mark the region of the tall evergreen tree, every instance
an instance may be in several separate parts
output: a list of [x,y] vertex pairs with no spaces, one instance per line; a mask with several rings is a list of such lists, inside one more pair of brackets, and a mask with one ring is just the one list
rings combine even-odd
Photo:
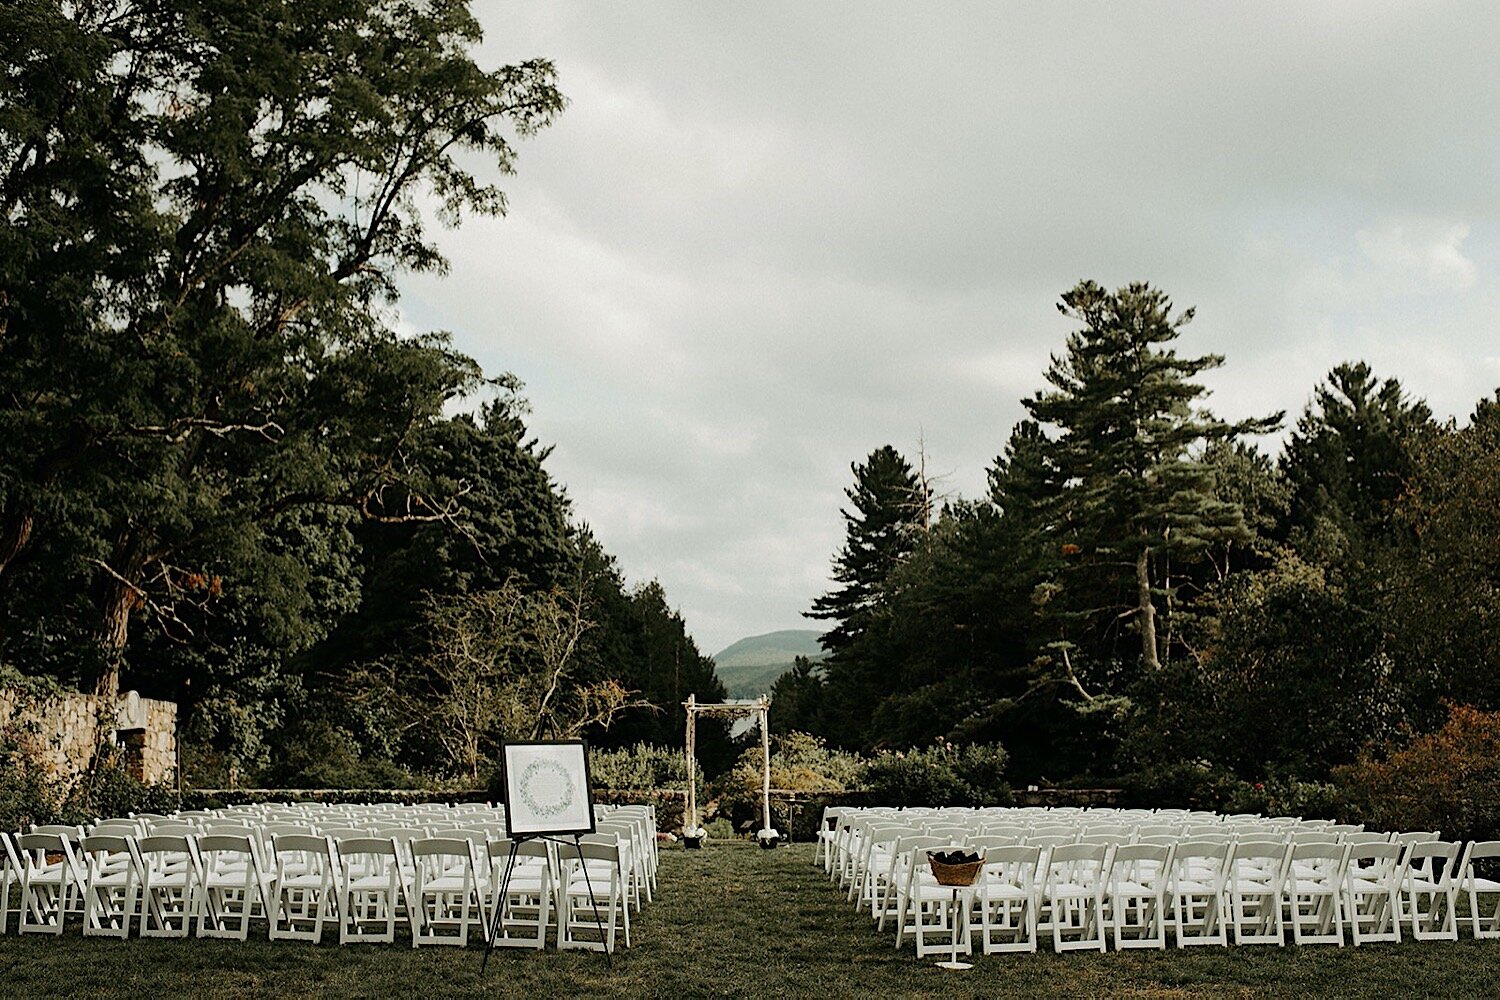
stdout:
[[1327,541],[1341,548],[1348,543],[1357,547],[1390,529],[1395,505],[1414,470],[1423,439],[1435,430],[1431,412],[1424,402],[1410,399],[1396,378],[1378,381],[1367,363],[1341,363],[1316,390],[1288,442],[1280,464],[1291,490],[1288,525],[1300,534],[1302,543],[1317,544],[1319,532],[1333,532],[1336,537]]
[[1173,560],[1192,561],[1215,541],[1250,537],[1238,505],[1214,497],[1212,472],[1196,451],[1206,445],[1245,433],[1270,431],[1282,415],[1230,425],[1194,406],[1206,392],[1193,378],[1223,363],[1220,355],[1180,358],[1170,346],[1194,315],[1190,308],[1174,317],[1168,296],[1146,283],[1135,283],[1111,292],[1086,280],[1062,296],[1058,309],[1084,326],[1068,336],[1065,354],[1054,356],[1045,376],[1051,388],[1022,401],[1034,421],[1057,430],[1044,449],[1059,488],[1049,503],[1049,530],[1060,551],[1073,557],[1064,577],[1091,590],[1069,610],[1103,635],[1116,620],[1130,619],[1139,640],[1139,662],[1149,672],[1160,668],[1171,632],[1163,629],[1161,601],[1171,599],[1170,575]]
[[852,506],[841,512],[846,524],[846,541],[834,562],[833,579],[840,586],[815,600],[807,616],[836,622],[819,640],[830,653],[848,648],[865,632],[889,574],[914,547],[917,532],[931,517],[918,475],[907,460],[889,444],[872,452],[863,464],[851,464],[855,484],[844,491]]

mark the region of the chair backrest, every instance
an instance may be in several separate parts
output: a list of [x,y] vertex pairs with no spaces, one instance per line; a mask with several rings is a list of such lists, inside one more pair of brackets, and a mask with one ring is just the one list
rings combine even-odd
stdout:
[[1343,843],[1351,845],[1382,844],[1392,844],[1389,834],[1377,832],[1356,832],[1343,834]]
[[1054,849],[1064,846],[1076,844],[1076,836],[1054,836],[1031,834],[1024,839],[1024,844],[1045,849]]
[[65,837],[72,845],[77,845],[83,834],[82,828],[78,826],[59,824],[32,825],[31,834],[51,835]]
[[1394,871],[1399,868],[1404,852],[1404,847],[1387,841],[1367,841],[1360,843],[1348,843],[1345,864],[1350,877],[1378,877]]
[[1144,861],[1156,863],[1165,866],[1171,854],[1171,847],[1166,845],[1142,844],[1125,844],[1116,847],[1113,856],[1113,864],[1132,864]]
[[252,857],[256,856],[254,839],[248,835],[218,832],[198,836],[196,842],[200,855],[208,854],[227,853],[243,854]]
[[273,852],[278,855],[286,853],[298,853],[313,856],[331,857],[330,841],[325,836],[306,834],[275,834],[272,842]]
[[1406,844],[1441,842],[1440,831],[1411,831],[1409,832],[1398,832],[1392,838],[1395,843]]
[[335,842],[342,866],[346,871],[357,862],[362,864],[371,859],[387,858],[394,862],[400,860],[401,854],[393,839],[370,836],[341,839]]
[[545,842],[537,840],[522,841],[515,843],[503,840],[490,840],[487,845],[488,857],[492,862],[503,863],[508,859],[513,848],[517,858],[535,858],[548,859],[550,855],[549,847]]
[[360,826],[332,826],[322,830],[322,835],[337,842],[341,840],[365,838],[371,836],[371,828]]
[[[1409,868],[1422,868],[1430,870],[1433,882],[1444,885],[1455,872],[1461,844],[1438,841],[1430,842],[1410,843],[1405,845],[1406,851],[1402,862]],[[1440,861],[1442,868],[1436,867]]]
[[1346,860],[1351,846],[1328,840],[1320,842],[1292,844],[1289,857],[1292,862],[1304,862],[1323,861],[1331,863],[1328,872],[1341,871]]
[[103,835],[138,836],[146,832],[141,825],[132,820],[103,820],[88,827],[87,835]]
[[1244,863],[1264,862],[1269,870],[1265,873],[1272,879],[1273,885],[1279,885],[1285,875],[1293,845],[1282,841],[1260,841],[1248,840],[1236,842],[1233,846],[1230,857],[1233,865],[1237,867]]
[[1467,860],[1475,860],[1500,857],[1500,840],[1495,841],[1476,841],[1471,843],[1467,852]]
[[410,845],[411,854],[416,858],[433,857],[449,857],[472,858],[473,845],[468,839],[444,837],[434,837],[414,840]]
[[986,848],[984,856],[984,864],[987,869],[997,866],[1028,865],[1034,868],[1040,863],[1041,849],[1033,846],[1010,845]]

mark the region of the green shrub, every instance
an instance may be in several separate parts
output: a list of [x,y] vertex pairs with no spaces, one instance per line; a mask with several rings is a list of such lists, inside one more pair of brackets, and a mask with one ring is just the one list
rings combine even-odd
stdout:
[[287,742],[279,759],[260,774],[257,779],[266,787],[316,789],[401,789],[426,787],[429,783],[387,759],[363,757],[357,742],[351,734],[339,727],[321,723],[308,726],[297,740]]
[[[1244,797],[1255,790],[1252,785],[1242,780],[1226,768],[1201,760],[1177,762],[1145,769],[1123,776],[1120,780],[1126,806],[1142,808],[1181,808],[1223,811],[1238,797]],[[1232,811],[1262,811],[1250,808]]]
[[1437,830],[1448,840],[1500,840],[1500,712],[1484,712],[1468,706],[1449,706],[1449,720],[1437,731],[1420,737],[1382,761],[1366,755],[1356,763],[1335,769],[1334,779],[1358,819],[1375,828],[1394,830]]
[[[631,747],[609,750],[591,749],[589,762],[590,777],[594,787],[622,790],[685,789],[687,784],[686,754],[682,749],[657,746],[642,743]],[[703,770],[698,767],[698,780],[701,788],[704,780]]]
[[64,790],[59,783],[50,778],[27,734],[12,726],[0,727],[0,831],[14,831],[26,829],[31,825],[55,821],[59,813]]
[[940,741],[932,746],[901,752],[880,752],[866,764],[861,775],[861,783],[877,801],[893,805],[929,806],[1009,804],[1012,800],[1011,789],[1003,778],[1007,754],[999,745],[972,744],[961,746]]
[[101,746],[91,769],[80,776],[71,789],[59,812],[62,822],[84,823],[99,819],[125,816],[132,812],[169,813],[180,807],[180,800],[174,788],[162,785],[147,785],[127,772],[119,749],[111,746]]

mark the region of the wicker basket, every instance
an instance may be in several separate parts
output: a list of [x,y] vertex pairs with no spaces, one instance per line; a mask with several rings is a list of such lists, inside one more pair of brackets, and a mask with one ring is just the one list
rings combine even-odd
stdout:
[[939,861],[929,851],[928,858],[929,866],[938,883],[943,886],[964,887],[972,886],[977,880],[984,863],[983,855],[976,861],[959,864],[946,864]]

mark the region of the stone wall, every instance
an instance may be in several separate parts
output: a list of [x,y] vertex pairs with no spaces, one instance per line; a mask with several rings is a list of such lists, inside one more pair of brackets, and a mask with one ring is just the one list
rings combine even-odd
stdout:
[[124,750],[127,769],[137,778],[149,784],[168,782],[174,778],[176,763],[176,703],[140,698],[133,692],[120,696],[119,704],[101,714],[101,699],[94,695],[67,693],[38,699],[10,688],[0,688],[0,726],[10,727],[25,737],[36,749],[54,776],[69,783],[88,767],[102,735],[107,740],[112,732]]

